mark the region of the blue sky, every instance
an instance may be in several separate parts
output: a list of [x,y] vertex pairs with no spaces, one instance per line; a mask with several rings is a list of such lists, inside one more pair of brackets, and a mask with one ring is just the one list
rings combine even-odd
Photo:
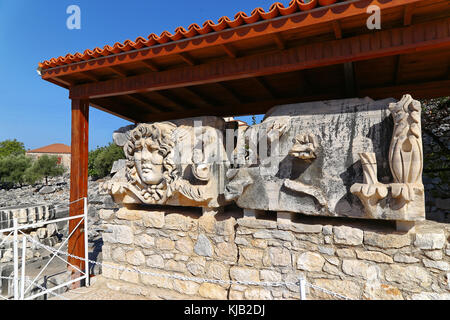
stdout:
[[[112,44],[141,36],[146,37],[151,33],[159,34],[165,30],[172,32],[179,26],[187,27],[192,23],[202,24],[207,18],[216,21],[223,15],[231,17],[240,10],[249,14],[255,7],[261,7],[267,10],[274,0],[238,0],[216,1],[197,0],[183,1],[152,1],[136,0],[118,1],[96,0],[69,1],[61,0],[0,0],[0,141],[15,138],[24,143],[28,150],[54,143],[64,143],[70,145],[70,101],[68,97],[68,91],[41,79],[36,72],[38,62],[55,57]],[[90,107],[90,126],[89,149],[105,145],[112,141],[112,132],[129,122]],[[69,30],[66,26],[66,21],[69,16],[65,11],[69,5],[78,5],[81,9],[81,30]],[[244,120],[251,123],[250,117],[240,117]],[[286,6],[289,1],[280,1]]]

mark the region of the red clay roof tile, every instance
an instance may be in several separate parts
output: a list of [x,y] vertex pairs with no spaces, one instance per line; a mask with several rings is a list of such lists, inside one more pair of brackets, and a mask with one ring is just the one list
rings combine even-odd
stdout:
[[53,144],[46,146],[32,150],[27,151],[27,153],[47,153],[70,154],[71,152],[71,147],[64,144]]
[[191,24],[187,30],[182,27],[175,28],[174,35],[167,31],[163,31],[160,36],[152,33],[147,38],[139,37],[134,41],[126,40],[122,43],[116,43],[112,46],[106,45],[102,49],[97,47],[92,50],[86,50],[82,53],[68,54],[64,57],[52,58],[39,64],[40,69],[46,69],[76,62],[89,60],[101,56],[106,56],[119,53],[165,43],[182,39],[219,31],[228,28],[235,28],[242,25],[255,23],[262,20],[267,20],[301,11],[311,10],[317,6],[324,6],[333,4],[343,0],[312,0],[307,3],[302,0],[292,0],[287,7],[278,2],[272,4],[266,13],[263,8],[258,7],[252,11],[250,16],[243,12],[239,12],[235,15],[233,20],[225,16],[221,17],[216,24],[210,20],[205,21],[201,27],[195,23]]

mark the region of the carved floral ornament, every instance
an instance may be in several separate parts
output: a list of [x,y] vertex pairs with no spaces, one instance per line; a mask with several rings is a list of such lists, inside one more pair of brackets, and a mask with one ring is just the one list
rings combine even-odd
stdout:
[[389,109],[391,112],[394,122],[394,128],[391,142],[389,150],[389,164],[393,178],[393,183],[387,184],[379,183],[377,177],[377,163],[374,153],[360,153],[364,177],[363,184],[357,183],[351,186],[351,192],[357,196],[362,202],[366,211],[370,216],[375,217],[382,211],[380,201],[387,198],[388,204],[382,205],[388,207],[395,213],[398,211],[419,210],[423,211],[424,201],[424,187],[421,180],[422,176],[423,158],[420,115],[421,109],[421,105],[419,101],[415,100],[408,94],[403,96],[399,102],[389,104]]

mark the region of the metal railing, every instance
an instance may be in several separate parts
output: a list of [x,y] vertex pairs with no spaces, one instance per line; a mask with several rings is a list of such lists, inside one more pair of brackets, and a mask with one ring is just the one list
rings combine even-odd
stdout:
[[[307,295],[308,291],[307,288],[310,288],[321,291],[335,298],[345,300],[353,300],[346,296],[326,289],[308,282],[304,277],[299,277],[298,282],[280,281],[276,282],[254,281],[227,280],[213,279],[208,279],[197,277],[193,277],[176,274],[152,272],[139,270],[139,269],[135,267],[133,268],[115,265],[112,265],[88,259],[88,262],[93,265],[98,265],[104,268],[108,268],[118,270],[118,271],[133,272],[143,275],[166,278],[187,281],[191,281],[199,283],[212,283],[222,285],[240,285],[251,286],[274,287],[281,287],[296,286],[299,288],[300,300],[307,300]],[[37,245],[43,247],[52,252],[76,259],[84,260],[86,258],[79,257],[70,253],[57,250],[38,242],[32,238],[28,238]]]
[[[54,292],[58,289],[79,281],[85,280],[86,286],[89,286],[89,265],[98,265],[104,268],[116,269],[120,271],[135,272],[143,275],[167,278],[200,283],[212,283],[224,285],[238,285],[272,287],[280,287],[297,286],[299,289],[299,296],[300,300],[307,300],[308,287],[317,290],[321,291],[337,299],[351,300],[349,297],[336,293],[316,285],[309,283],[304,277],[299,277],[298,282],[281,281],[277,282],[224,280],[184,276],[176,274],[162,273],[143,271],[135,267],[133,268],[107,264],[88,259],[88,221],[87,198],[82,198],[68,204],[67,206],[73,203],[83,200],[84,202],[83,214],[80,215],[40,222],[27,225],[18,225],[17,217],[14,217],[14,223],[12,228],[0,230],[0,233],[9,233],[0,244],[0,247],[6,239],[13,234],[14,248],[14,271],[12,277],[0,277],[0,279],[13,280],[14,294],[12,298],[15,300],[32,300],[49,293],[59,298],[66,299],[67,298]],[[34,227],[40,227],[46,224],[73,220],[80,219],[77,225],[58,247],[54,248],[35,240],[23,231]],[[55,257],[65,262],[79,272],[81,276],[48,289],[36,283]],[[27,241],[50,252],[53,255],[39,273],[32,281],[28,280],[26,276],[26,247]],[[84,220],[84,227],[85,257],[80,257],[61,250],[62,246],[63,247]],[[76,260],[83,260],[85,264],[85,271],[81,270],[64,259],[60,255],[72,258]],[[21,274],[19,279],[19,232],[22,236],[22,259]],[[41,291],[28,297],[24,296],[34,287],[41,289]],[[0,295],[0,299],[8,300],[12,297],[5,297]],[[27,288],[24,283],[28,284]]]
[[[0,277],[5,280],[12,280],[13,284],[13,300],[31,300],[50,293],[55,295],[54,291],[76,282],[84,280],[86,285],[89,286],[88,238],[88,217],[87,198],[86,197],[70,202],[67,206],[83,200],[83,214],[56,219],[44,221],[23,225],[19,225],[17,216],[13,216],[13,227],[0,230],[0,233],[7,234],[0,244],[1,245],[12,236],[13,240],[13,272],[12,277]],[[80,219],[75,227],[71,231],[67,238],[61,243],[56,251],[52,248],[44,245],[28,236],[24,231],[30,229],[43,227],[45,225],[54,223],[74,220],[75,219]],[[78,271],[81,276],[51,288],[44,288],[36,283],[46,270],[55,257],[70,265],[74,270]],[[70,238],[84,221],[84,234],[85,258],[77,258],[85,261],[85,270],[81,270],[77,267],[65,260],[59,256],[60,249],[67,243]],[[52,255],[50,259],[35,277],[31,281],[26,278],[26,253],[27,241],[30,240],[35,244],[39,245],[49,251]],[[19,277],[19,262],[20,258],[19,251],[19,233],[22,237],[21,272]],[[38,287],[41,291],[35,294],[26,297],[26,295],[33,287]],[[9,299],[8,297],[0,296],[0,299]]]

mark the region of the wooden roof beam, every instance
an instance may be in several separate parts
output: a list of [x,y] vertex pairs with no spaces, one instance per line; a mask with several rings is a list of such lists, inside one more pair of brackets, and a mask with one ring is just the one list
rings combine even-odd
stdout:
[[200,94],[193,89],[189,87],[181,87],[183,88],[178,88],[185,91],[189,94],[193,96],[204,103],[205,105],[209,106],[213,106],[217,105],[217,102],[213,101],[209,98],[207,98],[203,95]]
[[152,93],[157,96],[168,101],[173,104],[173,108],[178,111],[184,111],[187,109],[184,107],[185,103],[180,101],[176,98],[169,94],[165,92],[159,91],[153,91]]
[[157,72],[161,70],[161,68],[155,64],[152,60],[148,59],[149,60],[141,60],[140,63],[144,65],[147,68],[154,72]]
[[224,105],[223,107],[217,108],[196,108],[177,113],[175,112],[162,113],[154,115],[150,114],[147,119],[144,115],[141,119],[142,122],[153,121],[162,121],[180,118],[194,117],[206,115],[212,115],[220,117],[227,117],[244,115],[265,114],[271,107],[278,105],[301,102],[310,101],[330,100],[335,97],[335,93],[328,92],[323,94],[304,95],[300,96],[277,99],[267,99],[259,101],[241,104]]
[[191,66],[193,66],[197,64],[197,63],[189,54],[185,52],[182,52],[177,54],[177,56],[178,56],[184,61]]
[[411,25],[412,21],[413,12],[415,8],[415,4],[413,3],[414,4],[409,4],[404,7],[404,15],[403,22],[404,26],[408,26]]
[[253,77],[252,80],[253,81],[269,96],[273,99],[277,98],[277,96],[274,92],[272,88],[262,79],[258,77]]
[[229,97],[231,97],[234,102],[234,103],[241,104],[242,104],[242,100],[237,94],[234,90],[230,89],[227,85],[223,83],[218,82],[214,84],[219,87],[225,91],[226,91]]
[[279,50],[283,50],[286,49],[286,44],[284,40],[279,33],[274,33],[273,36],[273,38]]
[[100,101],[89,101],[90,106],[91,106],[97,109],[111,114],[123,119],[134,123],[139,121],[138,120],[139,116],[133,112],[132,112],[128,106],[122,104],[120,105],[111,101],[105,102],[101,99],[98,100]]
[[237,58],[238,55],[236,50],[237,49],[233,48],[231,44],[223,44],[219,46],[226,52],[226,54],[231,58]]
[[122,77],[127,77],[127,73],[126,73],[119,68],[120,67],[114,66],[109,66],[111,67],[106,67],[107,69],[111,71],[117,75],[121,76]]
[[73,81],[65,80],[59,77],[53,77],[52,79],[61,84],[65,85],[66,87],[70,87],[74,85],[74,82]]
[[339,20],[335,20],[337,21],[333,21],[332,25],[336,40],[337,39],[342,39],[342,29]]
[[100,81],[98,77],[95,76],[89,72],[82,72],[81,75],[90,80],[94,82],[98,82]]
[[[151,108],[148,107],[150,106],[137,100],[132,97],[133,96],[127,95],[120,95],[122,96],[112,98],[111,100],[115,100],[115,102],[119,105],[124,105],[126,109],[136,111],[135,114],[140,115],[138,114],[147,113],[154,113],[156,112]],[[138,121],[139,121],[139,116],[138,116],[133,117]],[[159,110],[156,113],[162,112]]]
[[124,97],[134,102],[143,106],[151,111],[155,113],[158,113],[164,111],[164,109],[160,107],[155,106],[147,101],[139,97],[134,96],[130,95],[124,95]]

